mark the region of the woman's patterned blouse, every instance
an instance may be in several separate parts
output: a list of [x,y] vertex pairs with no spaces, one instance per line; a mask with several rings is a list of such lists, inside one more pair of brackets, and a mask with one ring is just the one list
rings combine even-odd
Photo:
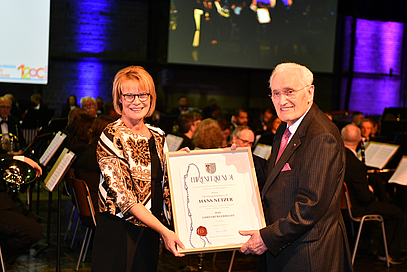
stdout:
[[[102,173],[102,177],[99,186],[99,211],[108,213],[119,217],[129,222],[139,226],[146,226],[142,222],[128,212],[136,203],[142,203],[151,213],[151,160],[148,139],[135,133],[125,125],[120,118],[106,127],[100,137],[97,148],[97,159]],[[160,160],[164,175],[162,180],[164,205],[163,210],[168,222],[171,216],[171,210],[168,180],[166,172],[164,153],[168,151],[164,132],[160,129],[146,124],[151,133],[154,138],[157,152]]]

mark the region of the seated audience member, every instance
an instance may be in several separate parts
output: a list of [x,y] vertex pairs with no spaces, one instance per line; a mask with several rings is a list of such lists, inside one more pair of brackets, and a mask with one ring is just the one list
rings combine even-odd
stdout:
[[[14,116],[10,115],[12,108],[12,101],[8,97],[2,96],[4,97],[0,97],[0,118],[1,140],[0,153],[6,153],[11,151],[16,152],[25,149],[26,145],[20,126],[18,118]],[[11,133],[13,135],[8,135]],[[14,135],[17,139],[13,137]]]
[[201,149],[220,148],[222,145],[222,131],[217,121],[211,118],[208,118],[201,121],[196,130],[193,137],[193,144],[195,145],[195,149]]
[[254,131],[255,135],[259,135],[268,131],[268,127],[267,125],[270,120],[273,116],[273,113],[271,108],[266,108],[259,114],[261,115],[257,117],[252,120],[249,125],[252,130]]
[[83,153],[85,149],[89,142],[89,131],[94,121],[96,119],[87,114],[78,114],[68,128],[68,133],[66,139],[66,147],[74,153],[76,154],[76,158],[71,166],[74,168],[78,160]]
[[359,120],[359,125],[358,125],[361,131],[362,141],[365,147],[371,138],[372,128],[373,130],[373,124],[371,120],[369,119],[364,119],[360,121]]
[[[356,151],[361,138],[361,133],[359,128],[353,124],[347,124],[341,131],[342,136],[346,150],[346,160],[345,181],[348,187],[350,198],[352,205],[352,212],[354,216],[361,217],[367,214],[380,214],[384,219],[386,234],[388,248],[391,259],[389,260],[391,264],[400,264],[399,260],[401,251],[401,243],[403,235],[403,231],[404,215],[402,210],[398,207],[385,202],[377,201],[376,193],[367,181],[367,166],[357,158]],[[386,261],[383,247],[379,247],[377,255],[378,260]]]
[[273,135],[274,134],[275,134],[277,130],[277,129],[281,123],[282,122],[281,119],[276,116],[272,118],[269,123],[269,129]]
[[61,116],[62,117],[68,117],[69,112],[73,109],[79,107],[77,103],[77,99],[75,95],[69,95],[69,98],[68,96],[67,100],[62,109]]
[[92,199],[93,205],[95,210],[97,216],[99,212],[98,205],[98,191],[101,172],[99,166],[96,156],[96,150],[99,138],[102,132],[107,125],[112,122],[116,120],[111,117],[105,115],[101,115],[94,121],[90,129],[89,136],[90,140],[82,155],[77,159],[76,158],[76,163],[72,166],[75,170],[75,178],[81,179],[85,181],[89,188]]
[[203,116],[203,119],[210,118],[217,120],[221,118],[222,118],[221,108],[220,108],[215,99],[210,99],[208,103],[208,106],[204,108],[202,112]]
[[69,126],[73,122],[77,115],[82,114],[87,114],[87,111],[85,109],[77,107],[78,108],[75,108],[71,110],[70,111],[68,115],[68,121],[67,125]]
[[236,126],[243,125],[247,126],[249,121],[248,114],[247,110],[241,108],[236,111],[236,112],[231,118],[231,123],[233,127],[233,130]]
[[103,114],[104,114],[104,102],[102,97],[98,96],[96,99],[97,111],[97,115],[99,116]]
[[230,146],[230,136],[231,132],[230,127],[230,122],[223,118],[219,119],[217,119],[218,123],[221,128],[222,132],[222,144],[221,146],[222,148]]
[[372,117],[368,117],[368,118],[372,123],[372,130],[370,136],[371,139],[378,137],[380,137],[379,126],[379,125],[378,121],[374,118]]
[[107,101],[104,105],[104,114],[111,117],[115,120],[116,120],[122,116],[118,114],[115,110],[113,105],[113,101],[109,100],[111,101]]
[[12,101],[12,107],[10,115],[15,117],[19,120],[21,120],[22,116],[22,113],[19,104],[16,100],[14,96],[15,95],[8,93],[10,94],[5,94],[4,96],[8,98]]
[[179,115],[183,114],[188,112],[189,108],[188,100],[186,96],[181,96],[178,100],[178,106],[170,111],[169,114],[172,115],[176,116],[178,118]]
[[83,97],[80,102],[81,103],[81,107],[87,111],[87,114],[95,118],[97,117],[97,106],[96,101],[94,98],[90,97]]
[[[255,138],[254,132],[247,126],[237,126],[232,134],[232,144],[238,147],[248,147],[252,148]],[[260,193],[265,183],[267,178],[267,169],[268,161],[258,156],[253,154],[252,155],[258,182]]]
[[352,123],[358,126],[359,126],[359,122],[363,119],[364,119],[364,117],[363,113],[359,112],[360,111],[355,111],[353,114],[352,119]]
[[263,133],[258,141],[258,143],[260,143],[268,145],[272,145],[275,133],[276,133],[278,127],[281,123],[282,121],[277,116],[273,116],[268,123],[268,128],[267,132]]
[[71,109],[68,115],[68,121],[66,126],[63,130],[62,132],[67,135],[68,135],[70,126],[73,122],[77,115],[82,114],[87,114],[86,110],[78,107],[78,108]]
[[195,147],[192,141],[193,136],[198,126],[202,119],[202,115],[200,113],[196,112],[190,112],[182,114],[179,117],[178,126],[179,124],[178,136],[182,137],[184,139],[183,140],[179,148],[180,149],[186,147],[188,147],[192,151]]
[[47,126],[49,121],[51,120],[53,112],[53,110],[49,110],[47,106],[46,105],[42,103],[42,98],[41,94],[37,93],[33,93],[35,94],[32,94],[30,98],[31,98],[32,107],[31,107],[24,113],[23,122],[22,124],[24,128],[32,129],[39,128]]
[[232,144],[236,144],[239,147],[248,147],[252,148],[255,138],[254,132],[252,131],[250,127],[242,125],[243,126],[237,126],[233,132],[231,136],[232,140]]
[[[33,213],[17,205],[8,193],[8,186],[4,180],[0,178],[0,238],[1,250],[5,264],[9,269],[11,265],[13,265],[17,258],[28,250],[35,243],[40,239],[43,231],[42,226],[36,222],[35,217]],[[42,173],[41,167],[35,162],[27,157],[7,155],[3,154],[0,158],[5,158],[23,161],[25,162],[35,169],[38,178]]]

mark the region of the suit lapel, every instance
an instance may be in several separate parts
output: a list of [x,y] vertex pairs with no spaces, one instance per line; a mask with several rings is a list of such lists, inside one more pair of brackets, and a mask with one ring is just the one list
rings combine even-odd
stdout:
[[[277,155],[275,155],[273,160],[271,162],[272,164],[269,171],[267,180],[262,191],[262,198],[266,192],[271,185],[275,180],[277,176],[280,172],[289,159],[293,154],[298,147],[300,146],[301,142],[300,138],[296,132],[293,136],[283,153],[276,164],[274,165],[275,160]],[[281,137],[278,142],[280,143],[281,141]],[[278,153],[278,149],[277,152],[275,153]]]
[[274,166],[278,151],[281,141],[283,133],[286,127],[286,123],[282,123],[278,129],[276,135],[276,139],[277,139],[274,143],[272,150],[272,154],[270,160],[270,165],[267,179],[262,191],[262,198],[275,180],[278,175],[281,171],[283,167],[294,153],[297,148],[301,145],[301,138],[305,136],[306,130],[311,121],[314,117],[318,108],[315,103],[313,105],[307,114],[302,121],[280,158]]
[[286,123],[284,122],[282,122],[278,128],[275,135],[273,144],[272,149],[272,153],[269,160],[270,166],[269,168],[268,166],[268,174],[269,176],[271,172],[274,167],[274,166],[277,156],[279,148],[279,147],[281,143],[282,136],[286,127]]

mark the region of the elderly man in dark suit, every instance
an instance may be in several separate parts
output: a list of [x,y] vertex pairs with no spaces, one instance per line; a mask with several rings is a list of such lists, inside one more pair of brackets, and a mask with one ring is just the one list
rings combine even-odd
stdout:
[[274,139],[268,172],[268,177],[261,194],[267,226],[261,230],[239,231],[243,235],[250,235],[249,240],[241,247],[240,251],[246,254],[262,254],[259,263],[259,271],[352,271],[349,249],[345,227],[340,209],[340,196],[345,170],[345,148],[338,129],[313,102],[314,92],[313,75],[308,68],[294,63],[282,63],[275,68],[270,79],[271,97],[278,116],[284,122],[279,126]]

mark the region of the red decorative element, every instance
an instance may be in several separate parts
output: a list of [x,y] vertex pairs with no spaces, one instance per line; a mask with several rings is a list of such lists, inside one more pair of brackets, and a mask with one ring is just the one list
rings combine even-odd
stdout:
[[205,236],[207,235],[207,231],[206,227],[202,226],[199,226],[197,229],[197,234],[200,236]]

